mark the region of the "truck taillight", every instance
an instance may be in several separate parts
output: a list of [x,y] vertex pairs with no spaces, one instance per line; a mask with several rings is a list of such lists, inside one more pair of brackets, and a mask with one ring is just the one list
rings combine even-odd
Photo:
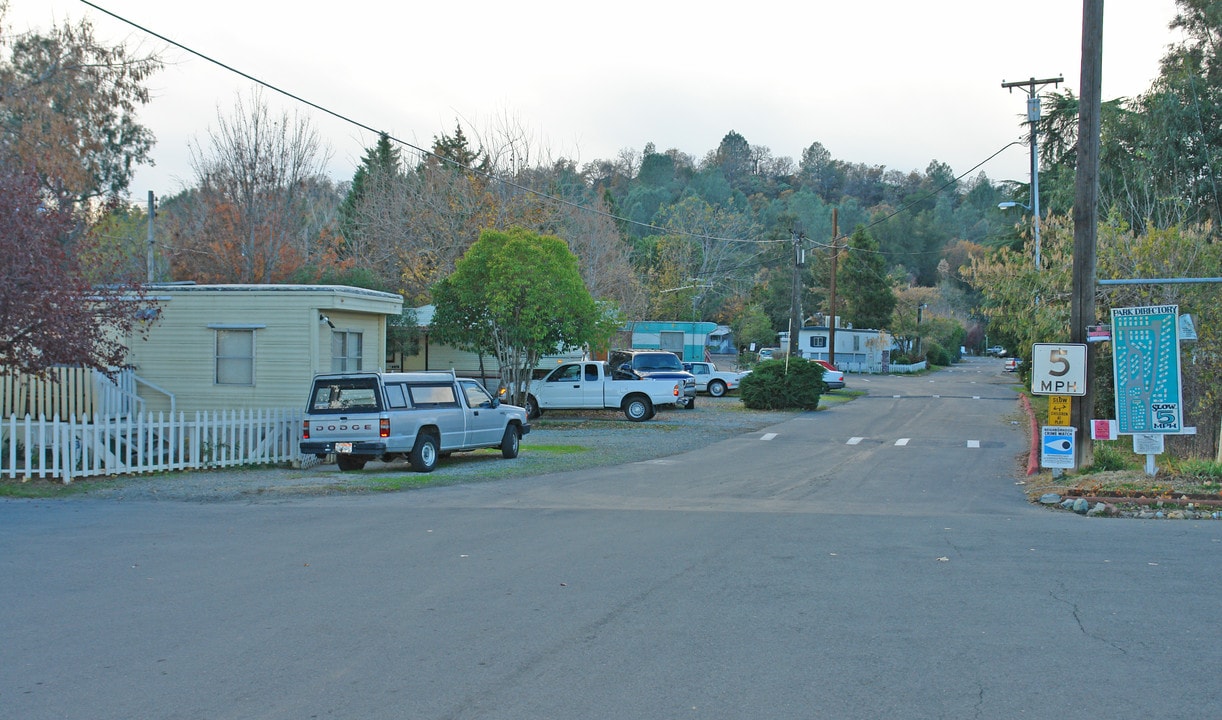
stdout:
[[681,393],[680,390],[680,385],[676,384],[673,391],[673,395],[676,397],[679,397]]
[[309,439],[310,435],[309,420],[303,420],[302,439]]
[[380,437],[385,438],[389,437],[390,433],[390,422],[389,418],[381,418],[379,424],[379,433]]

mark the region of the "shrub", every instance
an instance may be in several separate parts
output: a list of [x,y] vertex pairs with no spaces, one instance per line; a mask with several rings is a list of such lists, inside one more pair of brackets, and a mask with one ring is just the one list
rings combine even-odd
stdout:
[[926,354],[926,358],[931,365],[945,366],[949,366],[953,364],[953,359],[947,349],[938,343],[928,343]]
[[1178,463],[1177,469],[1180,474],[1197,480],[1217,482],[1222,481],[1222,463],[1201,459],[1187,459]]
[[1108,444],[1096,443],[1093,449],[1093,463],[1090,468],[1091,471],[1113,471],[1129,469],[1133,467],[1130,456],[1126,451]]
[[751,373],[742,378],[739,391],[746,408],[769,410],[794,408],[812,410],[817,408],[820,396],[825,387],[822,380],[824,369],[819,364],[800,359],[795,359],[786,364],[785,360],[771,360],[758,363]]

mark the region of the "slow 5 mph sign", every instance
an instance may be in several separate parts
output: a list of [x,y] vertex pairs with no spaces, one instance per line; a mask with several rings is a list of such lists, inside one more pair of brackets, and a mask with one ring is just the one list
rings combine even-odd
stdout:
[[1086,344],[1047,344],[1037,343],[1033,345],[1032,366],[1032,393],[1042,395],[1059,395],[1082,396],[1086,395],[1086,380],[1087,348]]

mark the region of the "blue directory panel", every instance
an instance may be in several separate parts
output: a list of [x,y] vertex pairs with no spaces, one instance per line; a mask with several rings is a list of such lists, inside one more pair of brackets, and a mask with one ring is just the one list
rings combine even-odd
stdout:
[[1112,308],[1113,355],[1116,415],[1119,434],[1137,434],[1154,433],[1177,434],[1182,431],[1182,401],[1178,333],[1178,305]]

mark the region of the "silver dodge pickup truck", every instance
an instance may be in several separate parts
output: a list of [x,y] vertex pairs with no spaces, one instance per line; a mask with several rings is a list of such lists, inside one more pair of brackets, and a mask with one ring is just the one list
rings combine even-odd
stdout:
[[361,470],[369,460],[391,461],[402,456],[416,472],[431,472],[439,459],[452,453],[491,447],[500,449],[504,459],[517,457],[521,437],[531,431],[524,408],[503,404],[475,380],[438,372],[382,373],[326,373],[313,378],[299,445],[302,454],[324,457],[334,455],[340,471]]

